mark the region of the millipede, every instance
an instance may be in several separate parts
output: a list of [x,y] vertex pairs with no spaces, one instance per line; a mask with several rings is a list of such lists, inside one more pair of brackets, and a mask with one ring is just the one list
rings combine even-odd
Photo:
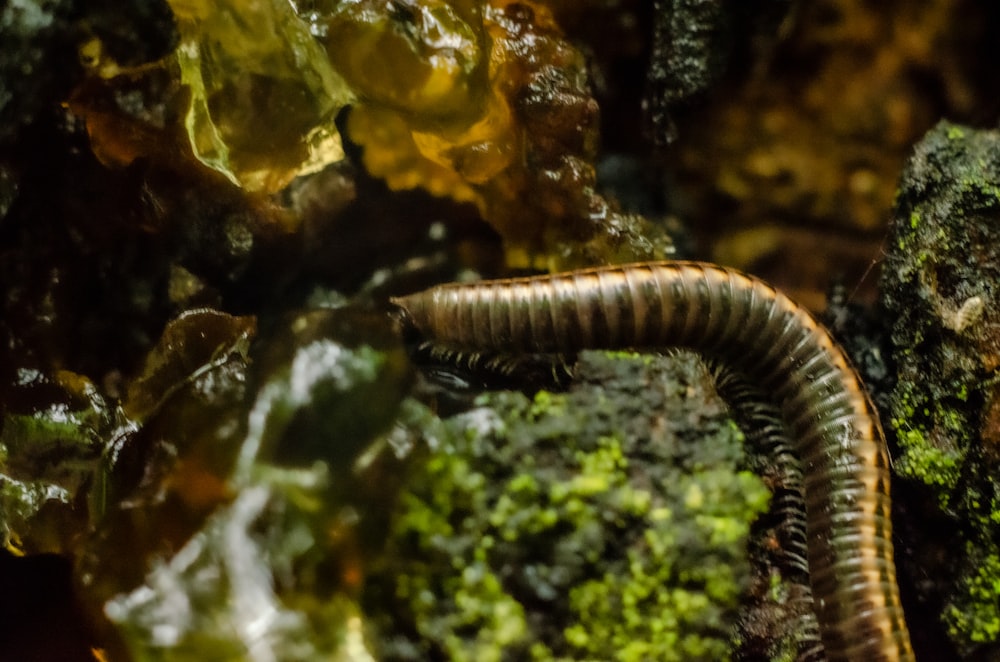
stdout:
[[404,321],[430,340],[452,350],[554,353],[592,349],[688,347],[721,361],[750,379],[777,404],[802,468],[802,487],[806,515],[808,572],[822,644],[829,660],[914,660],[914,656],[900,600],[892,543],[889,457],[878,416],[847,357],[828,332],[809,312],[758,278],[708,263],[670,261],[592,268],[549,275],[444,285],[392,300],[401,310]]
[[757,473],[766,473],[771,477],[772,497],[768,514],[758,523],[771,528],[780,547],[780,555],[770,561],[773,567],[779,570],[788,589],[785,626],[795,628],[796,662],[822,662],[827,659],[821,642],[812,593],[809,583],[808,540],[802,484],[802,470],[781,419],[781,412],[762,391],[749,382],[745,376],[715,359],[707,359],[707,366],[715,382],[716,391],[727,404],[734,419],[744,432],[745,447],[762,463],[768,464]]

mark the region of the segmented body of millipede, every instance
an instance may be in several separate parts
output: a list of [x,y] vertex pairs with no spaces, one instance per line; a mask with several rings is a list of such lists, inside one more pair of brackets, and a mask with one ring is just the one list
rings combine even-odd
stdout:
[[717,360],[710,360],[708,364],[715,380],[717,392],[728,404],[735,420],[743,431],[747,451],[767,464],[766,471],[773,479],[773,493],[769,511],[761,524],[768,523],[774,527],[774,532],[782,553],[773,565],[780,570],[789,589],[786,606],[790,620],[796,634],[797,662],[822,662],[827,659],[821,641],[809,579],[807,530],[801,466],[782,423],[780,410],[743,375]]
[[810,577],[823,646],[830,660],[913,660],[913,653],[899,598],[891,535],[888,457],[879,421],[857,376],[840,348],[807,311],[757,278],[711,264],[687,262],[652,262],[534,277],[445,285],[394,300],[411,324],[433,341],[454,349],[541,352],[570,352],[588,348],[687,346],[719,358],[754,380],[778,404],[802,466],[808,537],[807,552]]

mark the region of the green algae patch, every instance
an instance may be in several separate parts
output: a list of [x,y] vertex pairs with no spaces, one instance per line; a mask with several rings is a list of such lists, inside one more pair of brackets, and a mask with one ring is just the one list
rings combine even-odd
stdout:
[[751,524],[768,505],[769,493],[760,479],[743,470],[742,440],[701,363],[687,353],[671,359],[584,352],[574,384],[567,393],[539,392],[532,400],[519,393],[498,392],[479,397],[475,409],[444,421],[437,444],[403,494],[384,565],[369,578],[364,602],[376,629],[380,660],[506,660],[510,659],[717,660],[730,656],[738,603],[750,580],[746,546]]

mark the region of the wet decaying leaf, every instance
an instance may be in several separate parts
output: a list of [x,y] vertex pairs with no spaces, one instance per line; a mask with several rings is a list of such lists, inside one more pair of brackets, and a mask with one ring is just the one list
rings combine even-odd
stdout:
[[[551,384],[548,357],[518,357],[504,387],[475,401],[467,374],[415,369],[386,299],[439,282],[668,256],[712,257],[788,282],[817,309],[820,288],[874,256],[906,150],[943,112],[972,123],[995,123],[997,12],[989,3],[926,2],[670,0],[13,0],[0,4],[0,543],[0,658],[78,660],[663,659],[776,658],[795,650],[794,590],[773,549],[781,524],[752,519],[763,507],[768,487],[781,486],[783,472],[743,457],[737,434],[694,359],[587,355],[575,379]],[[994,464],[1000,406],[995,383],[995,135],[944,123],[919,148],[900,187],[883,296],[900,382],[877,341],[881,319],[866,312],[859,364],[883,404],[898,445],[906,597],[929,610],[913,616],[919,652],[992,656],[998,636]],[[946,559],[921,527],[928,520],[949,528],[964,548]],[[846,302],[836,329],[858,329],[857,302]]]
[[197,377],[200,371],[212,368],[217,361],[224,362],[232,352],[246,353],[249,343],[256,330],[253,318],[237,318],[209,309],[195,309],[183,313],[165,327],[163,335],[147,357],[141,375],[130,382],[123,405],[126,415],[135,420],[144,420],[154,413],[180,388],[190,379]]
[[117,425],[123,420],[100,394],[96,386],[84,377],[64,371],[48,377],[37,371],[23,369],[15,388],[6,390],[0,427],[0,540],[6,549],[29,554],[48,552],[65,554],[73,549],[74,540],[87,529],[87,498],[88,486],[98,468],[108,439],[114,436]]
[[181,82],[193,95],[184,120],[196,158],[235,179],[247,190],[278,191],[297,175],[317,171],[344,158],[340,136],[333,123],[337,113],[353,96],[321,51],[321,46],[311,37],[307,25],[296,17],[292,3],[279,0],[215,2],[190,2],[176,0],[169,2],[176,18],[181,40],[176,52]]
[[211,656],[223,659],[248,651],[251,658],[309,659],[339,653],[359,637],[359,612],[351,597],[358,587],[361,559],[379,545],[393,489],[385,482],[376,492],[362,488],[369,473],[355,465],[367,444],[390,425],[406,387],[407,366],[402,348],[391,329],[371,326],[371,315],[344,310],[311,311],[286,320],[271,335],[249,343],[255,332],[255,321],[208,310],[190,311],[170,323],[130,392],[126,408],[143,421],[108,449],[102,469],[96,529],[76,552],[84,599],[116,626],[105,642],[114,655],[127,658]]
[[435,193],[477,203],[484,219],[505,239],[508,263],[518,267],[557,268],[663,257],[670,251],[665,232],[637,215],[621,213],[594,191],[599,108],[590,93],[583,55],[565,38],[545,4],[524,2],[432,2],[404,5],[383,0],[320,4],[308,17],[325,41],[330,56],[361,97],[348,118],[348,135],[362,147],[367,171],[384,178],[394,188],[424,187]]

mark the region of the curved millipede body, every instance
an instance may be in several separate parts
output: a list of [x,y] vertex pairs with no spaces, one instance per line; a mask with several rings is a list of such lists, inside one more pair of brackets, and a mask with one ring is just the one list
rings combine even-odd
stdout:
[[543,352],[573,351],[589,348],[687,346],[721,359],[754,380],[778,403],[802,464],[808,535],[808,566],[823,645],[830,660],[913,660],[913,654],[900,602],[892,546],[888,459],[881,427],[857,375],[831,336],[806,310],[761,281],[733,270],[701,262],[651,262],[533,277],[440,286],[394,300],[417,330],[439,343],[456,349]]
[[789,589],[785,604],[789,620],[783,625],[794,628],[796,634],[797,662],[824,662],[827,658],[821,640],[809,578],[808,555],[808,538],[801,466],[781,419],[780,410],[741,373],[729,368],[717,360],[709,360],[708,365],[715,380],[717,392],[726,401],[735,420],[744,432],[745,444],[749,453],[767,464],[766,473],[771,477],[773,494],[768,513],[764,516],[764,525],[771,527],[780,546],[781,558],[772,560]]

